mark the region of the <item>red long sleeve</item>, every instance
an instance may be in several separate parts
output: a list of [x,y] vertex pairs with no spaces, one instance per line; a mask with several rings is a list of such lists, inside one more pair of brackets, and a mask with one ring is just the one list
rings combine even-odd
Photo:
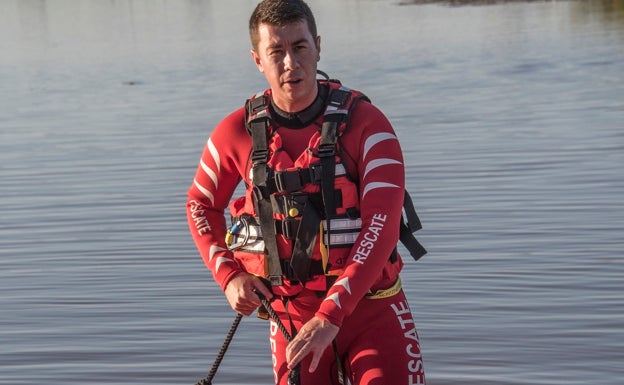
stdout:
[[244,126],[244,109],[241,108],[228,116],[216,126],[205,146],[192,185],[188,191],[187,212],[187,217],[191,233],[200,254],[205,264],[212,272],[215,280],[223,290],[231,278],[243,270],[234,259],[232,253],[227,250],[225,243],[226,225],[224,212],[245,170],[251,146],[251,139]]
[[352,120],[347,131],[340,141],[345,151],[352,157],[357,169],[360,189],[360,206],[362,222],[362,229],[348,257],[348,261],[343,273],[331,288],[316,315],[329,321],[340,326],[345,316],[351,313],[357,304],[371,288],[391,286],[397,278],[402,265],[401,259],[392,264],[388,259],[398,242],[404,192],[404,168],[401,148],[395,133],[385,116],[375,107],[367,103],[359,103],[352,115]]

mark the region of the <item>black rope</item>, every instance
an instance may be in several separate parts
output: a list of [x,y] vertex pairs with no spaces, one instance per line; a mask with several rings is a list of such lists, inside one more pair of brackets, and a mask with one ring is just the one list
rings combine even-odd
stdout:
[[[278,317],[271,305],[269,301],[259,292],[255,292],[261,300],[263,305],[265,309],[269,315],[275,322],[277,324],[278,328],[283,334],[288,342],[291,342],[293,338],[287,330],[285,326]],[[288,378],[288,385],[300,385],[300,374],[301,364],[298,364],[295,368],[290,371]]]
[[256,293],[261,300],[263,305],[265,309],[269,315],[276,323],[279,329],[283,334],[288,342],[291,342],[293,338],[287,330],[285,326],[281,321],[271,306],[270,302],[260,293],[256,291]]
[[212,381],[225,354],[231,342],[240,322],[242,318],[242,314],[238,313],[234,320],[223,344],[208,375],[203,379],[196,383],[195,385],[212,385]]

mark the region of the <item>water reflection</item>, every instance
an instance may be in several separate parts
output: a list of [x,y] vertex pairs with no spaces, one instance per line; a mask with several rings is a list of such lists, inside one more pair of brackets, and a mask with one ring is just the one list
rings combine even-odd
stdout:
[[[583,384],[620,385],[624,345],[619,320],[624,311],[621,295],[624,169],[624,64],[622,44],[624,26],[622,1],[549,1],[449,7],[450,2],[404,7],[397,1],[318,1],[309,1],[318,16],[323,42],[322,69],[367,93],[393,121],[404,148],[408,184],[425,225],[420,237],[431,253],[417,264],[407,263],[403,277],[420,330],[430,384]],[[182,207],[203,144],[214,123],[266,85],[249,58],[246,19],[256,1],[115,0],[0,0],[0,50],[11,53],[0,55],[0,207],[0,324],[2,383],[21,384],[43,381],[61,384],[151,384],[192,383],[206,374],[233,316],[200,261],[187,231]],[[246,319],[218,373],[219,383],[270,383],[271,374],[267,364],[266,324],[259,320]]]

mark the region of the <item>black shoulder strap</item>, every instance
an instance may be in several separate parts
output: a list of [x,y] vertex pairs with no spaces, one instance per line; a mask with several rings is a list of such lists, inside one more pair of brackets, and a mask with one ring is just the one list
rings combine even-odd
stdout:
[[[351,99],[352,93],[347,89],[338,88],[331,90],[328,98],[328,102],[324,116],[324,120],[321,129],[321,137],[319,145],[318,154],[320,161],[322,174],[321,179],[321,190],[323,205],[325,211],[326,227],[327,234],[331,234],[331,220],[336,214],[334,189],[336,161],[335,160],[337,139],[339,134],[338,129],[341,124],[347,121],[349,111],[345,109]],[[328,255],[331,248],[329,241],[331,237],[328,237],[328,242],[326,245]]]
[[347,120],[349,111],[344,109],[347,105],[351,97],[351,91],[340,89],[332,89],[328,97],[328,101],[321,130],[321,135],[318,152],[321,164],[322,170],[321,188],[322,192],[323,203],[325,210],[325,216],[327,220],[331,219],[335,214],[334,189],[336,144],[338,136],[338,129],[341,123]]
[[268,158],[268,130],[270,117],[269,106],[269,99],[266,95],[262,94],[248,101],[246,105],[247,115],[247,129],[252,138],[252,152],[251,157],[253,164],[253,184],[259,186],[266,186],[266,182],[268,178],[267,162]]
[[260,219],[260,227],[265,247],[265,253],[268,266],[269,280],[273,286],[282,286],[282,272],[279,255],[274,224],[272,207],[269,190],[267,186],[270,170],[267,164],[268,158],[268,139],[270,118],[269,105],[270,101],[267,95],[261,94],[247,102],[247,128],[252,138],[253,147],[251,156],[253,164],[252,171],[253,199],[256,212]]

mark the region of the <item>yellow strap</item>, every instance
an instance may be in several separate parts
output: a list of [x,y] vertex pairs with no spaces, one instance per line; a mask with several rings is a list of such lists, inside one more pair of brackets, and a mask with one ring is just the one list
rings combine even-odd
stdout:
[[369,291],[366,295],[366,298],[371,299],[378,299],[387,298],[396,295],[402,288],[402,284],[399,276],[396,281],[390,288],[379,290],[373,293]]
[[323,270],[326,271],[329,257],[327,247],[324,242],[324,232],[323,221],[320,221],[320,226],[319,230],[320,242],[319,247],[322,258],[322,262]]

